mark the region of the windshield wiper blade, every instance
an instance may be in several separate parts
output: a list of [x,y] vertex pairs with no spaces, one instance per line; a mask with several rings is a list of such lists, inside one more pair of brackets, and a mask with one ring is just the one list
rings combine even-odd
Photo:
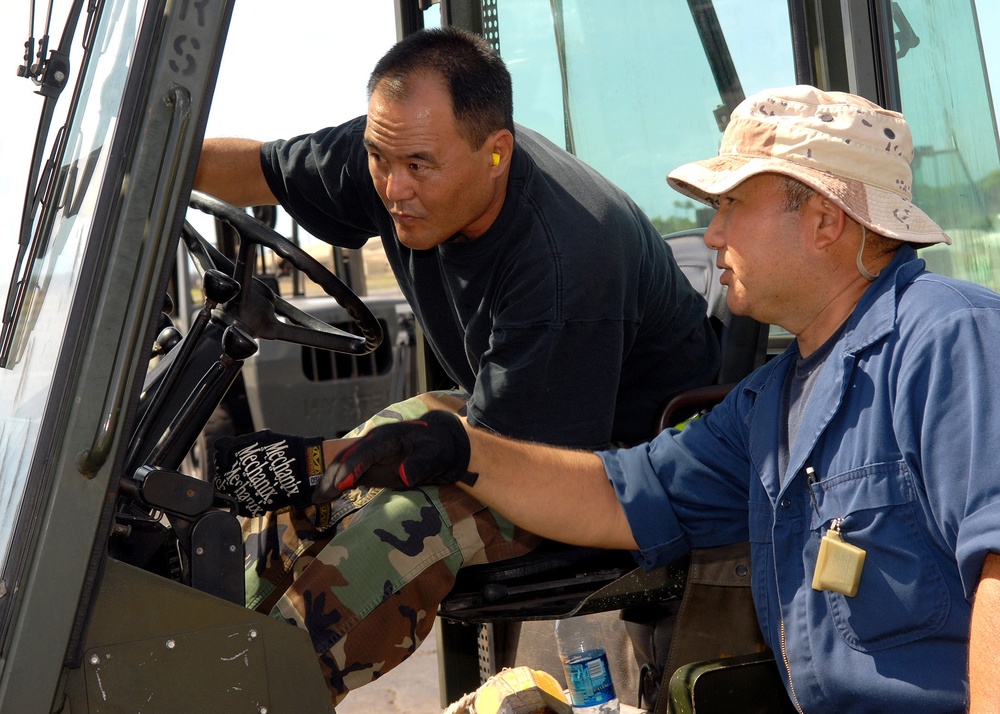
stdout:
[[[46,244],[44,227],[40,223],[36,228],[34,240],[30,239],[33,221],[22,221],[22,236],[19,241],[17,257],[15,261],[3,315],[3,326],[0,332],[0,368],[8,367],[13,340],[26,298],[33,267],[40,256],[44,254]],[[51,157],[46,163],[38,188],[38,196],[45,196],[54,173],[55,157],[62,152],[66,134],[65,127],[61,127],[52,148]]]
[[[70,8],[58,48],[52,51],[47,60],[41,59],[48,44],[48,24],[51,18],[52,5],[50,1],[45,33],[39,43],[38,63],[29,65],[34,42],[31,29],[26,45],[25,65],[18,68],[18,75],[30,79],[40,86],[38,92],[44,98],[31,159],[18,239],[18,250],[12,273],[0,331],[0,368],[8,367],[14,334],[23,308],[28,284],[34,263],[40,252],[38,231],[34,243],[31,238],[34,217],[49,186],[54,167],[51,160],[42,168],[46,145],[57,102],[70,77],[69,54],[81,13],[88,0],[74,0]],[[86,32],[84,39],[84,62],[90,46],[90,32]],[[97,6],[97,0],[90,0],[87,13],[92,17]],[[62,142],[62,132],[53,146],[52,158]],[[34,8],[32,4],[31,20],[33,24]]]

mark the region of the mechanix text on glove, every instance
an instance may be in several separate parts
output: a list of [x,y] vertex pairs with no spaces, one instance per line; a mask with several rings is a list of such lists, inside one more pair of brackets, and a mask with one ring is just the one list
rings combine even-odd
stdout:
[[216,489],[236,500],[240,516],[255,516],[287,507],[304,508],[312,504],[312,491],[324,470],[322,439],[318,437],[306,438],[265,430],[238,437],[222,437],[215,442],[216,456]]

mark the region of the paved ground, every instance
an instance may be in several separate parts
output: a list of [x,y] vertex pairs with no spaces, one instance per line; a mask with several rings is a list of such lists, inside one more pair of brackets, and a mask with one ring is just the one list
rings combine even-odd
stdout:
[[437,650],[435,630],[412,656],[402,664],[374,682],[350,693],[341,705],[337,706],[337,714],[439,714],[444,709],[440,706],[438,681]]

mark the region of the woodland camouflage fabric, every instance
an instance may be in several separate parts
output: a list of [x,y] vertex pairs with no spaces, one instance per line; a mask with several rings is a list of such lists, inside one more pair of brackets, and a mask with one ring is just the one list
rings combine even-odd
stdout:
[[[457,571],[464,565],[497,561],[526,553],[539,543],[538,537],[519,529],[455,486],[428,486],[406,490],[355,488],[324,507],[271,513],[244,521],[246,606],[307,629],[335,704],[350,691],[379,677],[409,656],[430,633],[439,603],[452,588]],[[458,392],[435,392],[419,395],[383,410],[346,436],[362,435],[378,424],[419,417],[431,409],[463,410],[468,396]]]

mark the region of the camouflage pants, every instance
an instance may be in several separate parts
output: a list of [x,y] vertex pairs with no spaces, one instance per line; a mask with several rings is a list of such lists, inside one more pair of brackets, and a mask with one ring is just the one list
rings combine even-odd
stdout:
[[[540,539],[516,527],[455,486],[430,486],[406,490],[354,489],[323,508],[273,513],[244,522],[247,607],[293,622],[308,631],[335,704],[342,700],[348,691],[372,681],[405,660],[431,632],[438,605],[453,586],[457,572],[464,565],[492,562],[527,553]],[[454,391],[420,395],[385,409],[348,435],[361,435],[380,423],[417,418],[431,409],[461,410],[467,397]]]

